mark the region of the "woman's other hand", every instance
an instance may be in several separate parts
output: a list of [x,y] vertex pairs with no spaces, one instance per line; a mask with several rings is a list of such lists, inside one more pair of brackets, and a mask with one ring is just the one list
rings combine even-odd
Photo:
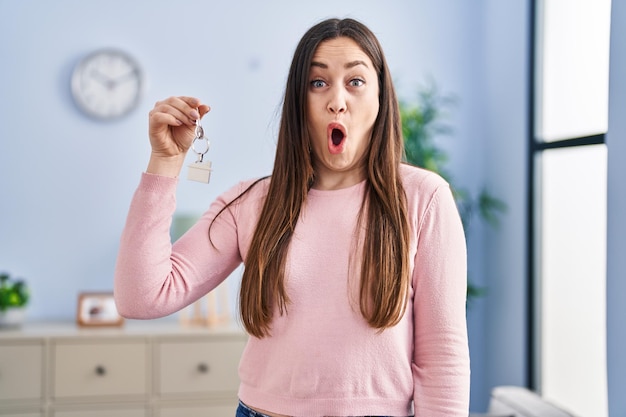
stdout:
[[179,174],[187,152],[195,137],[196,120],[203,117],[210,109],[209,105],[202,104],[198,98],[182,96],[178,97],[171,97],[157,102],[149,114],[149,134],[152,150],[147,172],[176,178]]

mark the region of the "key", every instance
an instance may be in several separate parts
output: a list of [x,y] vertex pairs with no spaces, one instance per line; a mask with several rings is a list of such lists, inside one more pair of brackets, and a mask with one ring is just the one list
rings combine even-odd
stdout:
[[[197,160],[188,166],[188,180],[190,180],[209,184],[212,169],[211,168],[211,161],[204,161],[204,155],[208,152],[210,145],[209,140],[204,135],[204,131],[198,119],[196,123],[195,137],[191,147],[192,151],[197,154]],[[200,151],[196,148],[196,144],[201,141],[205,143],[204,149]]]

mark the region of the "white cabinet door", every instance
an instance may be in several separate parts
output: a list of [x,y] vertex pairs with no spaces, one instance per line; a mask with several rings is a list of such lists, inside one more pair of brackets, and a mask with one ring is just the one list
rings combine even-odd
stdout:
[[158,343],[158,359],[157,368],[159,372],[157,386],[161,395],[199,393],[214,394],[211,396],[235,396],[238,390],[239,380],[237,371],[239,360],[246,342],[244,338],[239,337],[231,339],[163,341]]
[[43,377],[43,347],[42,343],[36,342],[31,343],[25,342],[13,343],[0,344],[0,404],[28,400],[41,401],[42,397]]
[[58,342],[54,345],[53,356],[53,381],[52,392],[55,399],[83,397],[124,396],[147,396],[149,372],[148,361],[148,344],[143,341],[110,341],[101,339],[97,343],[63,342]]

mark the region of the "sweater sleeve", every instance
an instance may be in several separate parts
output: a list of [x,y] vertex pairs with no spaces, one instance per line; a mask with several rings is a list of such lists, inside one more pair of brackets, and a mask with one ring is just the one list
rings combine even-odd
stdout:
[[467,262],[465,237],[460,217],[449,186],[445,184],[437,187],[418,224],[418,241],[414,272],[414,351],[413,364],[415,417],[467,417],[469,410],[470,371],[466,319]]
[[159,318],[174,313],[195,301],[219,285],[241,262],[237,239],[237,230],[233,206],[223,211],[211,227],[211,240],[209,240],[209,225],[217,213],[230,200],[229,195],[238,192],[233,189],[218,198],[194,226],[172,246],[170,232],[172,217],[176,207],[175,199],[177,179],[144,173],[131,202],[125,226],[122,232],[114,276],[114,296],[119,313],[126,318],[145,319]]

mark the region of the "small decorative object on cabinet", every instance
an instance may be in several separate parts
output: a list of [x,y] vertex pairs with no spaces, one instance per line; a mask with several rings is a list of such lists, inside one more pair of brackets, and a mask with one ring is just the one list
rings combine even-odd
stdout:
[[119,315],[115,303],[113,292],[95,292],[91,293],[80,293],[78,298],[77,315],[77,324],[81,326],[121,326],[124,322],[124,318]]
[[212,291],[189,306],[182,310],[179,314],[180,323],[185,326],[201,326],[212,327],[222,325],[232,320],[229,303],[230,303],[229,296],[228,282],[225,281]]
[[147,322],[127,322],[124,327],[86,328],[67,323],[28,323],[21,328],[0,332],[0,416],[29,417],[233,417],[237,406],[237,392],[239,383],[237,367],[248,336],[232,323],[212,328],[200,327],[184,328],[174,321],[156,321]]
[[0,273],[0,328],[5,328],[18,327],[24,322],[26,308],[29,298],[29,293],[28,288],[24,280],[20,279],[12,279],[8,273]]

